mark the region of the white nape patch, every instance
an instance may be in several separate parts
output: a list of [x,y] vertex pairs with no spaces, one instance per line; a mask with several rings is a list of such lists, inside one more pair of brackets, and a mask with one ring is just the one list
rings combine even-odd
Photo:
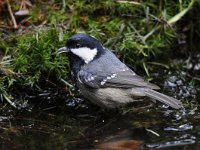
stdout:
[[87,47],[83,47],[79,48],[71,49],[71,52],[76,55],[80,57],[82,59],[83,59],[85,63],[88,63],[93,60],[93,59],[97,54],[97,49],[96,48],[92,49],[91,49]]

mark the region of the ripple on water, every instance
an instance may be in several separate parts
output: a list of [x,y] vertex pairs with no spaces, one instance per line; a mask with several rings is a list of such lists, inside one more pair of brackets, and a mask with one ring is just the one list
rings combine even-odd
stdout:
[[177,126],[179,127],[167,127],[163,129],[166,131],[184,131],[193,129],[193,126],[189,124],[183,124],[181,125]]
[[173,141],[163,142],[151,144],[147,144],[147,147],[154,148],[165,148],[170,147],[181,146],[185,145],[194,144],[196,142],[195,139],[190,138],[186,138],[188,139]]

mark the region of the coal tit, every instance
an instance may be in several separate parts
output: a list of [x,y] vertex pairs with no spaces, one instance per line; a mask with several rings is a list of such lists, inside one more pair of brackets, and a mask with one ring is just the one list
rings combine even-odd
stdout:
[[131,102],[134,102],[136,97],[146,96],[159,101],[168,105],[173,108],[178,109],[182,107],[182,103],[176,99],[163,94],[156,91],[159,87],[146,81],[138,75],[123,63],[109,50],[103,47],[101,43],[95,38],[86,34],[79,33],[73,36],[68,40],[65,47],[59,49],[59,54],[64,52],[68,53],[70,63],[71,71],[72,76],[77,86],[80,90],[83,96],[99,106],[105,108],[115,108]]

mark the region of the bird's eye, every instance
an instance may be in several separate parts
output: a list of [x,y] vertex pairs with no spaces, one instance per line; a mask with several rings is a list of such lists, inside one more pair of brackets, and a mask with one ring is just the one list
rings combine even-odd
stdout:
[[76,48],[80,48],[81,46],[81,44],[76,44]]

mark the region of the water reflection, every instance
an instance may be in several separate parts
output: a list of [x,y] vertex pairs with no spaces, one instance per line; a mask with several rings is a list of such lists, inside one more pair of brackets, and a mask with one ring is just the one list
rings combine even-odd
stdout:
[[[7,115],[0,116],[1,133],[0,140],[1,140],[0,149],[26,149],[28,148],[34,150],[43,148],[44,149],[61,149],[65,148],[72,149],[89,149],[107,147],[113,145],[117,147],[135,149],[147,149],[147,150],[155,148],[164,149],[170,147],[174,148],[177,147],[189,150],[192,148],[188,145],[195,146],[200,146],[198,143],[199,139],[200,131],[199,123],[198,119],[191,119],[194,118],[189,112],[191,111],[175,111],[168,108],[157,107],[154,110],[152,106],[147,109],[137,109],[131,113],[131,111],[123,115],[121,112],[103,111],[99,110],[92,105],[87,107],[77,107],[70,98],[68,106],[64,100],[62,106],[53,104],[57,107],[50,109],[43,109],[41,105],[39,110],[33,109],[32,112],[21,112],[15,113],[13,112]],[[182,118],[177,120],[177,113]],[[82,105],[86,105],[82,101]],[[43,108],[47,108],[46,104]],[[73,110],[72,108],[73,103]]]

